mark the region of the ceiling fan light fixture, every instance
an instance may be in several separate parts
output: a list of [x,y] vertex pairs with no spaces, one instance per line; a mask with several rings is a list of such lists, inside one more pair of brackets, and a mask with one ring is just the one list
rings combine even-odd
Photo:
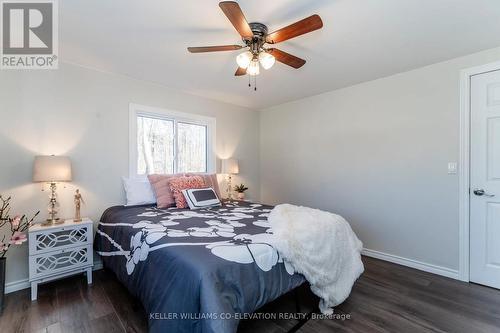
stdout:
[[239,67],[245,69],[247,69],[249,66],[253,58],[253,54],[249,51],[247,51],[240,54],[236,57],[236,61]]
[[275,57],[269,53],[265,52],[261,52],[258,57],[260,63],[265,70],[267,70],[271,68],[275,63]]
[[258,59],[253,59],[250,63],[247,69],[247,73],[248,75],[253,76],[259,75],[260,71],[260,68]]
[[266,44],[270,44],[274,45],[306,34],[322,28],[323,24],[321,17],[316,14],[312,15],[282,28],[269,33],[267,25],[256,21],[248,23],[242,10],[236,1],[220,1],[219,7],[238,33],[241,38],[239,44],[192,47],[187,47],[188,52],[193,53],[232,51],[240,50],[238,55],[235,57],[238,67],[233,76],[238,77],[249,74],[249,86],[251,87],[251,80],[250,76],[253,76],[254,85],[254,90],[257,90],[256,83],[257,79],[256,76],[260,74],[260,65],[266,70],[272,68],[276,61],[296,69],[301,68],[307,61],[274,47],[267,47]]

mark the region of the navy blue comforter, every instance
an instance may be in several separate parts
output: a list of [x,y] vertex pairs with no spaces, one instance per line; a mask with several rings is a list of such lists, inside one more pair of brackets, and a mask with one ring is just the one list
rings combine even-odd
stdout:
[[158,209],[152,206],[110,207],[103,215],[96,234],[95,249],[102,257],[105,266],[113,271],[130,292],[141,300],[148,314],[150,332],[211,332],[224,333],[236,332],[239,320],[246,313],[252,312],[304,282],[302,275],[295,274],[283,261],[272,245],[272,231],[267,219],[271,206],[232,201],[220,207],[200,210],[178,209]]

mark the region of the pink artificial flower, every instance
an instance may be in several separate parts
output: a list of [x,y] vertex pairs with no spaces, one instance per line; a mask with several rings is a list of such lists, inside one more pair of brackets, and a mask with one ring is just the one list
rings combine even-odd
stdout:
[[10,242],[9,243],[11,244],[20,245],[26,241],[27,241],[27,238],[25,234],[17,231],[12,235]]
[[11,223],[14,229],[18,227],[19,227],[19,225],[21,221],[21,216],[17,215],[18,216],[15,216]]
[[5,244],[2,242],[0,242],[0,252],[4,252],[8,250],[8,248],[7,244]]

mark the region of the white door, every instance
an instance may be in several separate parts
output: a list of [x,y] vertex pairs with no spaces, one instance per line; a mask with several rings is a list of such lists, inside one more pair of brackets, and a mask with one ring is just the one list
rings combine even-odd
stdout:
[[470,230],[470,281],[500,289],[500,70],[471,77],[471,165]]

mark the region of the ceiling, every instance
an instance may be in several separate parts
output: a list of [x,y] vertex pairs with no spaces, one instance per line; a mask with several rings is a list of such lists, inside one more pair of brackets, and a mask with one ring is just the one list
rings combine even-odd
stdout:
[[82,1],[60,1],[60,54],[61,60],[155,82],[190,93],[247,107],[259,109],[389,75],[494,47],[500,46],[500,1],[496,0],[243,0],[238,1],[249,22],[256,21],[266,24],[273,31],[315,13],[323,17],[324,29],[278,44],[278,48],[308,60],[299,71],[279,63],[257,77],[258,92],[248,89],[248,76],[235,77],[237,51],[199,54],[188,54],[187,46],[223,45],[241,43],[239,36],[220,9],[216,0],[188,0],[178,1],[156,0],[86,0]]

